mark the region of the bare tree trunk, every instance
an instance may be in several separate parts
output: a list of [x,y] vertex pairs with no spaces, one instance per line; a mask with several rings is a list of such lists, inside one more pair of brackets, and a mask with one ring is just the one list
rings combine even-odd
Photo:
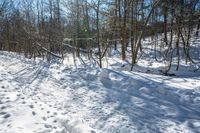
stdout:
[[114,15],[114,34],[113,32],[114,36],[114,40],[115,38],[114,43],[114,49],[117,50],[117,39],[116,41],[117,37],[117,27],[118,29],[117,24],[117,9],[118,3],[117,5],[117,0],[115,0],[115,4]]
[[164,40],[166,47],[168,44],[168,39],[167,34],[168,30],[167,26],[168,28],[167,24],[168,10],[168,4],[167,0],[165,0],[164,9]]
[[160,2],[160,0],[156,0],[153,4],[152,8],[149,13],[146,19],[145,23],[141,32],[137,40],[136,45],[136,49],[133,56],[134,56],[133,59],[134,59],[133,63],[135,64],[136,63],[138,51],[140,47],[141,43],[140,43],[142,38],[145,31],[146,25],[147,25],[151,15],[153,12],[155,8]]
[[[171,20],[170,24],[171,22],[170,31],[170,40],[168,46],[168,48],[166,54],[166,60],[169,56],[169,64],[167,70],[163,73],[166,74],[170,71],[173,59],[173,50],[172,46],[173,40],[173,35],[174,37],[173,31],[174,27],[173,29],[174,25],[174,17],[173,18],[172,16]],[[171,15],[174,16],[174,14],[175,12],[173,11],[175,11],[174,8],[175,7],[172,7],[170,13],[171,11]],[[174,2],[173,1],[169,4],[174,5]]]
[[131,6],[132,4],[131,9],[131,49],[132,59],[132,63],[131,72],[133,70],[134,58],[133,54],[134,56],[134,2],[132,2]]
[[180,60],[179,45],[180,33],[181,32],[179,28],[178,31],[177,36],[176,47],[176,51],[177,49],[176,54],[178,58],[177,62],[177,66],[176,71],[178,71],[179,70]]
[[199,36],[200,24],[200,20],[199,18],[198,22],[196,34],[196,36]]
[[75,41],[76,47],[77,48],[76,51],[76,56],[79,57],[80,57],[80,47],[78,38],[80,37],[80,32],[79,34],[80,26],[79,19],[80,15],[79,10],[79,0],[76,0],[76,37]]
[[[188,47],[184,38],[183,34],[182,33],[180,34],[183,44],[183,46],[184,52],[186,56],[186,65],[188,62],[188,60],[193,63],[194,62],[190,56],[189,52]],[[187,43],[189,41],[187,38]]]
[[98,47],[99,61],[99,65],[101,69],[102,67],[102,60],[101,56],[102,58],[101,53],[101,49],[100,40],[100,36],[99,23],[99,14],[100,4],[100,0],[98,0],[96,12],[96,16],[97,16],[96,20],[97,34],[97,43]]
[[122,42],[121,46],[122,60],[125,60],[126,58],[126,35],[127,37],[126,32],[127,27],[126,26],[127,12],[128,1],[125,0],[124,3],[124,13],[123,20],[122,35]]

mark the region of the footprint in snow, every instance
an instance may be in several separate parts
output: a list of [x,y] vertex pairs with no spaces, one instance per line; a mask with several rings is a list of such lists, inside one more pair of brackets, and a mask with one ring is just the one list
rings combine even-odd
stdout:
[[54,112],[53,115],[58,115],[57,112]]
[[34,108],[34,106],[33,105],[29,105],[30,108]]
[[48,119],[45,117],[46,116],[42,117],[42,120],[46,121]]
[[12,115],[8,114],[6,114],[2,117],[6,119],[10,117]]
[[19,90],[18,86],[17,88],[16,86],[15,90]]
[[11,124],[8,124],[7,127],[11,127]]
[[44,127],[47,128],[52,128],[52,126],[48,124],[45,124]]
[[32,110],[32,115],[35,116],[37,114],[33,111]]
[[1,110],[6,109],[6,106],[2,106],[1,109]]
[[5,112],[0,112],[0,115],[5,115],[7,113]]
[[192,85],[196,85],[196,83],[191,83]]
[[4,119],[6,119],[10,117],[11,115],[6,112],[0,112],[0,116],[3,116]]

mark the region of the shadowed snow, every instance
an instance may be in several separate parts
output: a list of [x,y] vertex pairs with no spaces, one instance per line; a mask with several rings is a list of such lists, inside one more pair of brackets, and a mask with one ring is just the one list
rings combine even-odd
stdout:
[[145,132],[156,133],[154,132],[173,133],[195,133],[200,132],[200,83],[200,75],[194,77],[190,76],[186,77],[169,77],[143,73],[114,70],[109,69],[89,68],[91,67],[74,69],[68,67],[63,64],[55,63],[48,64],[39,59],[35,60],[26,59],[13,53],[0,52],[0,133],[5,133],[9,132],[16,133],[101,133],[124,133]]

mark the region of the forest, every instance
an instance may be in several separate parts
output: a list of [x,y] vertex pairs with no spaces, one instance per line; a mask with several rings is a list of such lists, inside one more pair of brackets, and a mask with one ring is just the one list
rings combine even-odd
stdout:
[[[73,51],[74,56],[80,57],[83,52],[90,59],[95,58],[99,66],[102,67],[102,59],[106,56],[109,49],[119,50],[120,52],[121,60],[127,60],[127,50],[131,54],[131,58],[130,62],[133,66],[137,63],[139,55],[143,50],[143,45],[142,41],[151,36],[151,40],[148,45],[152,45],[154,47],[155,55],[153,58],[157,59],[157,49],[161,49],[162,61],[168,61],[168,70],[169,72],[173,53],[178,58],[177,67],[177,71],[179,68],[179,64],[181,56],[180,51],[183,49],[186,62],[194,62],[190,54],[191,38],[198,37],[200,26],[200,5],[199,0],[108,0],[27,0],[1,0],[0,5],[0,50],[11,51],[22,53],[29,58],[42,57],[50,61],[51,57],[64,58],[64,54]],[[91,57],[95,53],[95,57]]]

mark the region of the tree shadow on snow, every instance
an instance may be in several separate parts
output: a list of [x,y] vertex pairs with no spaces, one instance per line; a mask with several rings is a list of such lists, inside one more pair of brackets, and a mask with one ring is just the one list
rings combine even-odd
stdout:
[[[98,125],[98,123],[102,118],[106,123],[101,124],[100,128],[104,128],[109,123],[112,118],[118,119],[119,116],[124,117],[125,121],[119,121],[115,127],[113,127],[113,130],[120,130],[121,126],[124,124],[128,130],[126,131],[131,131],[131,128],[135,127],[137,131],[160,132],[164,132],[166,129],[174,124],[177,132],[181,126],[185,125],[189,130],[189,131],[196,132],[200,131],[200,126],[195,124],[195,122],[200,122],[200,110],[199,112],[200,105],[199,101],[200,95],[200,90],[188,90],[177,88],[171,87],[161,82],[157,82],[148,78],[138,75],[130,77],[124,73],[117,73],[111,70],[106,70],[106,73],[108,73],[108,77],[107,82],[102,82],[106,92],[106,97],[104,100],[104,104],[117,105],[111,112],[99,119],[94,125]],[[108,82],[113,85],[108,86]],[[116,76],[114,80],[112,75]]]

